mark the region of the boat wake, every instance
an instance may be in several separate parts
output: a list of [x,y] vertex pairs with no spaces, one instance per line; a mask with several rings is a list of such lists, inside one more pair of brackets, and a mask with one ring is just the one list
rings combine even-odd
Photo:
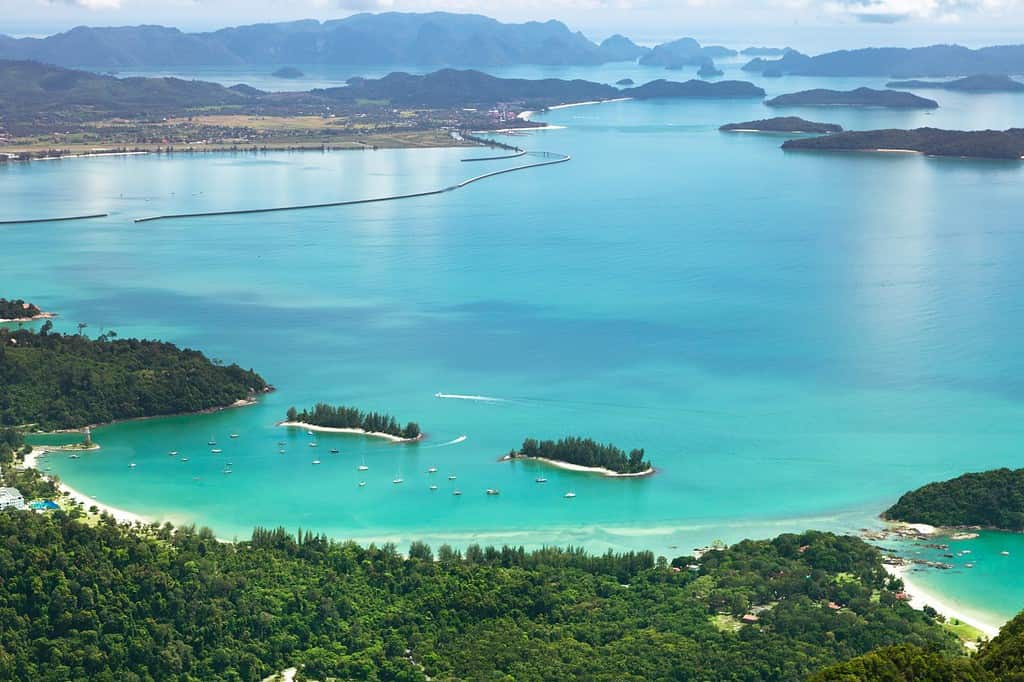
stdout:
[[462,435],[452,440],[444,443],[437,444],[430,447],[437,448],[446,447],[459,444],[466,441],[468,437],[466,435]]
[[477,395],[449,394],[439,392],[434,394],[437,399],[461,400],[494,403],[506,402],[505,399],[493,397]]

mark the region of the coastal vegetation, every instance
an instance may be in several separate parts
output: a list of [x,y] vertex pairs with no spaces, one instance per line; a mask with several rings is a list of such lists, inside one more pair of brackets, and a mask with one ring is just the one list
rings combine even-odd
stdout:
[[106,517],[86,525],[57,510],[45,516],[26,512],[0,514],[0,562],[4,577],[0,612],[7,614],[0,635],[0,678],[15,680],[117,679],[256,680],[296,666],[302,679],[424,680],[428,679],[791,680],[881,647],[907,643],[954,658],[960,645],[929,618],[893,597],[877,551],[858,539],[808,531],[667,561],[648,552],[590,555],[578,550],[467,547],[464,551],[413,543],[405,558],[391,545],[363,547],[306,532],[256,529],[247,542],[219,543],[209,530],[155,525],[132,531]]
[[0,401],[0,425],[32,425],[40,429],[68,429],[117,420],[194,412],[231,406],[269,388],[267,382],[254,372],[235,365],[223,365],[209,359],[200,352],[157,341],[118,338],[111,331],[94,339],[81,335],[52,334],[52,324],[46,321],[39,331],[0,329],[0,384],[4,389]]
[[1003,92],[1024,92],[1024,83],[1005,75],[975,75],[948,81],[937,81],[915,80],[893,81],[886,84],[886,88],[905,89],[938,89],[974,93]]
[[878,90],[863,87],[848,91],[826,89],[814,89],[781,95],[765,102],[770,106],[827,106],[872,107],[911,109],[935,109],[940,105],[935,101],[906,92],[891,90]]
[[1024,531],[1024,469],[1013,470],[1005,468],[981,473],[969,473],[948,481],[931,483],[905,494],[891,507],[883,513],[883,517],[889,520],[949,527],[960,526],[977,526],[1014,531]]
[[738,123],[727,124],[720,127],[720,131],[750,131],[796,133],[813,133],[830,134],[844,131],[841,126],[834,124],[809,121],[799,117],[781,117]]
[[933,156],[939,156],[1018,160],[1024,156],[1024,129],[1011,129],[1004,131],[955,131],[929,128],[911,130],[848,131],[822,137],[788,140],[782,146],[785,150],[851,151],[904,150],[914,151]]
[[354,407],[334,406],[318,402],[312,409],[305,409],[299,413],[294,406],[288,409],[286,416],[288,423],[300,423],[306,425],[344,429],[356,429],[371,433],[383,433],[398,438],[412,440],[421,437],[421,429],[416,422],[408,422],[403,428],[393,416],[384,413],[372,412],[364,412]]
[[43,314],[42,310],[33,304],[20,299],[11,300],[0,298],[0,320],[27,320],[37,318]]
[[650,462],[645,459],[644,449],[635,449],[628,453],[612,444],[602,444],[588,438],[568,437],[557,441],[549,440],[540,441],[536,439],[529,438],[524,441],[520,450],[509,452],[508,459],[524,458],[545,459],[595,469],[606,469],[619,474],[638,474],[650,472],[653,468]]

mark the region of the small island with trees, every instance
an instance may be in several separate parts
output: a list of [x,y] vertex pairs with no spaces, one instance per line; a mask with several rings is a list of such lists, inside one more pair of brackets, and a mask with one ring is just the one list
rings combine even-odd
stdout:
[[39,307],[32,303],[19,299],[9,300],[4,298],[0,298],[0,322],[26,322],[55,317],[52,313],[43,312]]
[[634,449],[628,453],[611,444],[601,444],[589,438],[567,437],[556,441],[550,440],[540,441],[531,438],[525,439],[519,451],[513,451],[502,457],[502,461],[509,461],[521,459],[537,461],[568,470],[599,473],[609,477],[634,477],[647,476],[655,473],[654,467],[645,458],[644,449]]
[[891,90],[878,90],[862,87],[854,90],[844,91],[825,89],[815,89],[781,95],[765,102],[769,106],[834,106],[913,109],[935,109],[939,107],[938,102],[906,92]]
[[781,147],[786,150],[898,152],[915,152],[933,156],[1013,160],[1020,161],[1024,155],[1024,129],[1011,129],[1004,131],[955,131],[930,128],[921,128],[913,130],[899,130],[851,131],[819,137],[788,140]]
[[890,521],[908,523],[919,523],[948,528],[963,527],[978,527],[1019,532],[1024,530],[1024,469],[1014,470],[1004,468],[980,473],[969,473],[948,481],[931,483],[905,494],[891,507],[882,514],[883,518]]
[[886,88],[899,89],[936,89],[969,93],[1024,92],[1024,83],[1014,79],[1007,75],[974,75],[952,80],[941,81],[911,80],[893,81],[886,84]]
[[40,430],[75,429],[87,426],[131,419],[209,411],[250,404],[256,394],[272,390],[266,381],[252,370],[213,361],[197,351],[154,340],[118,339],[115,332],[108,332],[92,339],[83,334],[67,335],[52,332],[52,322],[46,321],[38,331],[0,329],[0,386],[4,387],[4,396],[0,403],[0,425],[33,427]]
[[778,117],[747,122],[726,124],[720,127],[719,131],[734,132],[764,132],[798,134],[812,133],[817,134],[829,134],[842,132],[844,128],[835,124],[815,122],[791,115],[790,117]]
[[294,67],[287,66],[278,69],[271,74],[274,77],[284,79],[298,79],[305,76],[304,72]]
[[293,406],[288,409],[285,421],[280,426],[291,427],[331,433],[348,433],[388,439],[395,442],[412,442],[421,440],[424,436],[417,422],[408,422],[404,427],[391,415],[375,412],[364,412],[355,407],[334,406],[319,402],[311,409],[305,409],[300,412]]

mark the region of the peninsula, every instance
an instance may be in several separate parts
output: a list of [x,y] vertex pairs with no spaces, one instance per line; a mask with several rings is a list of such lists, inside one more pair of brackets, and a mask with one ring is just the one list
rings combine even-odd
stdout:
[[932,156],[1013,160],[1020,160],[1024,155],[1024,129],[1011,129],[1004,131],[954,131],[929,128],[921,128],[913,130],[901,130],[849,131],[821,137],[788,140],[781,147],[786,150],[839,151],[863,151],[876,152],[895,151],[916,152]]
[[1024,92],[1024,83],[1006,75],[976,75],[953,80],[943,81],[910,80],[892,81],[886,84],[886,88],[903,89],[935,89],[973,93],[1020,92]]
[[1024,531],[1024,469],[1013,470],[1005,468],[979,473],[969,473],[947,481],[931,483],[905,494],[881,516],[887,520],[908,523],[919,523],[942,527],[954,527],[973,526],[1018,532]]
[[524,441],[519,451],[512,451],[503,457],[501,461],[510,461],[520,459],[539,461],[565,470],[598,473],[611,477],[639,477],[654,474],[656,469],[645,458],[644,449],[634,449],[628,453],[611,444],[601,444],[589,438],[568,437],[557,441],[540,441],[529,438]]
[[245,404],[257,394],[271,389],[265,380],[254,372],[235,365],[215,364],[200,352],[157,341],[117,338],[112,331],[93,339],[83,336],[52,333],[52,322],[46,321],[38,332],[0,328],[0,361],[5,397],[0,403],[0,424],[29,425],[41,430],[71,429],[129,419],[199,412]]
[[38,306],[20,299],[11,300],[0,298],[0,323],[9,322],[26,322],[55,317],[52,313],[43,312]]
[[798,117],[777,117],[768,119],[722,125],[718,130],[730,132],[770,132],[795,134],[804,133],[828,134],[842,132],[844,128],[835,124],[814,122]]
[[863,87],[848,91],[842,91],[826,89],[816,89],[781,95],[765,102],[770,106],[828,106],[915,109],[936,109],[939,105],[936,101],[918,96],[911,93],[891,90],[878,90]]
[[424,437],[418,424],[414,422],[408,422],[403,428],[393,416],[384,413],[364,412],[354,407],[334,406],[319,402],[311,410],[305,409],[299,413],[294,406],[288,409],[285,421],[281,422],[280,426],[299,428],[322,432],[355,434],[387,439],[396,442],[416,442]]

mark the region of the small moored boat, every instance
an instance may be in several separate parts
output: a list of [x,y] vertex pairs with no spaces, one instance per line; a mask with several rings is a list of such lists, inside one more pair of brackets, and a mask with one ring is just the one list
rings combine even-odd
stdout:
[[564,498],[568,499],[572,499],[576,497],[576,493],[572,492],[569,492],[565,493]]
[[535,482],[539,484],[547,483],[548,479],[543,477],[539,477],[535,479]]
[[489,496],[496,496],[500,495],[500,491],[497,489],[487,489],[485,493]]
[[223,450],[218,448],[214,448],[210,450],[212,454],[220,454],[224,451]]
[[321,464],[321,461],[319,460],[313,460],[312,463],[313,465],[317,465]]

